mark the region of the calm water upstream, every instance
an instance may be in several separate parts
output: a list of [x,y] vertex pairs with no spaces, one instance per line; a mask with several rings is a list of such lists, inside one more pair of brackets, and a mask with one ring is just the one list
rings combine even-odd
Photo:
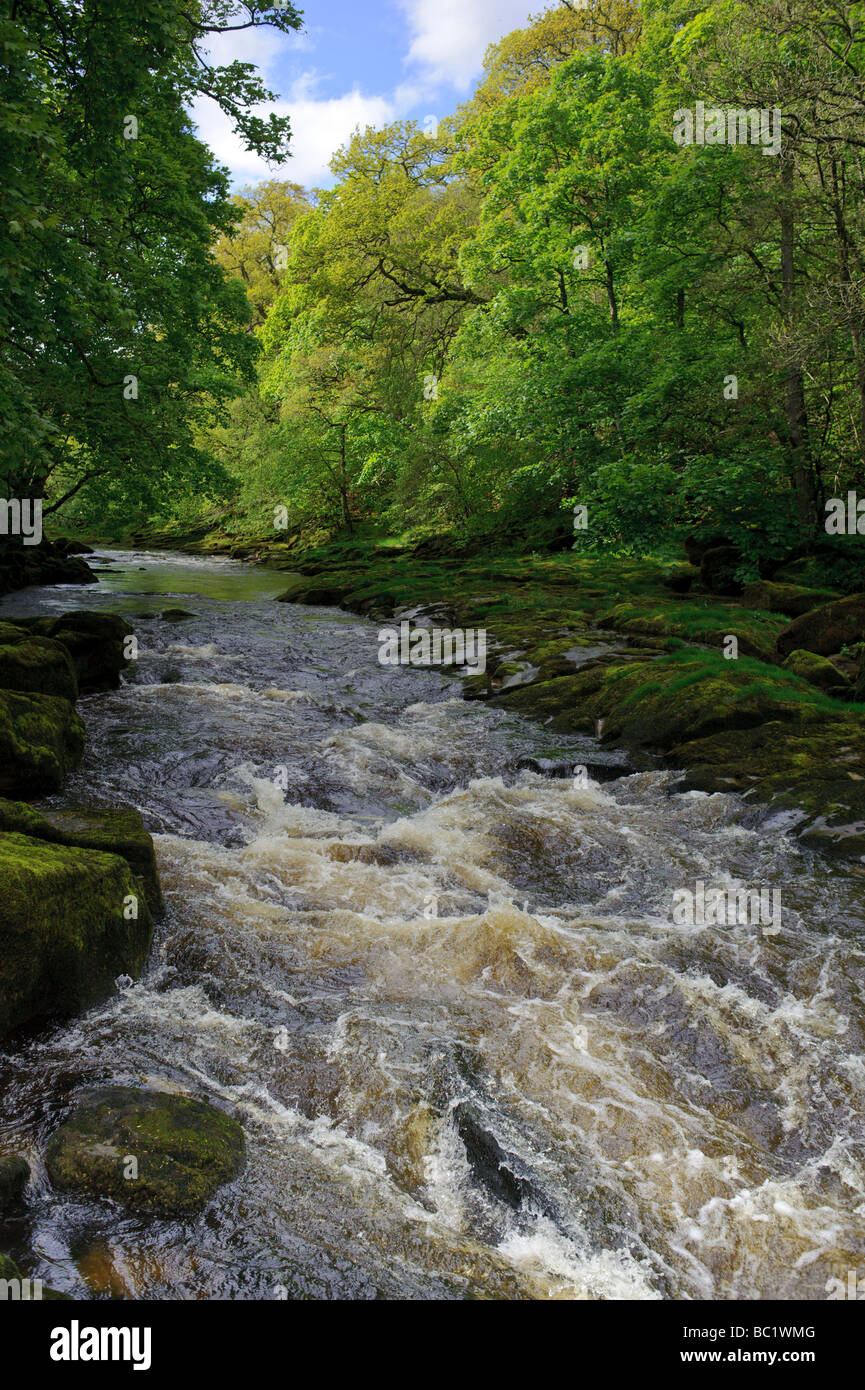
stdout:
[[[120,691],[80,700],[89,735],[86,759],[57,802],[132,803],[153,831],[168,905],[144,979],[96,1010],[0,1052],[0,1139],[31,1155],[38,1192],[12,1234],[41,1261],[34,1274],[78,1296],[289,1298],[826,1298],[826,1280],[865,1266],[865,896],[862,881],[800,850],[779,828],[750,829],[745,804],[730,796],[669,795],[670,773],[645,773],[586,788],[516,768],[525,755],[598,756],[591,744],[461,699],[459,684],[434,673],[378,666],[376,627],[347,613],[272,603],[285,576],[236,562],[120,552],[98,589],[33,589],[0,602],[4,614],[105,608],[133,618],[141,655]],[[40,1148],[82,1083],[160,1081],[234,1109],[248,1133],[247,1170],[193,1222],[142,1220],[107,1204],[53,1195],[39,1163]],[[782,928],[674,926],[671,894],[700,880],[711,886],[758,885],[782,889]],[[172,625],[157,614],[179,604],[196,616]]]

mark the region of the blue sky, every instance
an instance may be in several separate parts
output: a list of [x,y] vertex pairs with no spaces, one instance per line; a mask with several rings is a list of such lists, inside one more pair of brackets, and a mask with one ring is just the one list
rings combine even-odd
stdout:
[[550,6],[547,0],[396,0],[306,0],[303,31],[290,37],[268,29],[224,36],[210,49],[214,59],[224,63],[236,58],[255,63],[280,99],[272,108],[292,116],[292,158],[274,169],[244,150],[215,104],[204,98],[193,111],[201,135],[230,170],[236,187],[277,176],[310,187],[327,186],[331,181],[327,166],[332,155],[350,136],[355,127],[381,126],[398,119],[443,118],[468,96],[478,78],[486,46],[514,28],[524,26],[530,16]]

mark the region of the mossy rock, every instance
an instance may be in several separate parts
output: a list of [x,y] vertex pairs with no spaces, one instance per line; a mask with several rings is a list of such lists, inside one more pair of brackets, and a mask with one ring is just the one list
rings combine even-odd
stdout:
[[820,722],[837,711],[826,696],[792,674],[745,657],[730,662],[713,653],[685,649],[653,661],[602,662],[575,675],[509,692],[498,698],[501,703],[537,716],[550,716],[554,730],[596,732],[599,726],[605,739],[619,739],[629,747],[664,749],[682,741],[701,737],[726,728],[747,728],[775,718],[799,722]]
[[783,661],[783,667],[820,689],[841,698],[852,697],[853,689],[850,681],[826,658],[804,650],[795,650]]
[[26,1160],[18,1155],[0,1155],[0,1213],[4,1212],[20,1201],[30,1177],[30,1167]]
[[177,607],[164,609],[160,615],[163,620],[170,622],[178,622],[194,618],[196,616],[193,612]]
[[836,592],[763,580],[745,587],[740,601],[743,608],[769,611],[795,619],[839,597]]
[[804,650],[824,656],[839,652],[843,646],[852,646],[865,639],[865,593],[858,593],[823,606],[796,619],[778,635],[777,651],[783,658],[797,650]]
[[101,851],[118,855],[125,860],[144,886],[149,908],[155,916],[162,915],[164,907],[153,842],[140,813],[132,807],[99,808],[83,806],[35,809],[27,804],[0,798],[0,832],[19,833],[57,844]]
[[83,753],[85,736],[84,725],[69,700],[42,694],[29,694],[0,690],[0,794],[29,796],[57,790],[67,774],[77,766]]
[[789,830],[813,847],[844,859],[865,873],[865,740],[861,720],[851,716],[826,724],[796,730],[786,723],[772,722],[750,730],[726,731],[672,748],[664,759],[669,766],[688,769],[676,786],[679,790],[726,791],[756,797],[769,804],[769,814],[784,814]]
[[238,1176],[245,1162],[245,1139],[243,1129],[235,1119],[203,1101],[160,1091],[117,1086],[90,1089],[80,1094],[71,1118],[50,1137],[45,1155],[49,1176],[55,1187],[110,1198],[134,1210],[147,1213],[180,1216],[200,1210],[222,1184]]
[[134,628],[123,618],[115,614],[80,610],[67,613],[55,618],[45,617],[20,619],[14,620],[36,634],[60,641],[69,653],[77,677],[79,690],[83,693],[99,692],[119,688],[120,674],[129,663],[124,651],[125,639],[134,633]]
[[597,614],[597,621],[600,626],[635,635],[673,637],[721,648],[729,636],[735,636],[742,654],[764,658],[773,658],[778,634],[784,627],[783,617],[768,611],[747,610],[738,605],[714,602],[706,598],[688,600],[642,597],[619,602]]
[[[25,835],[0,833],[0,1037],[25,1022],[74,1015],[114,993],[118,975],[137,976],[145,964],[152,936],[152,919],[141,883],[121,857],[97,851],[51,844]],[[126,916],[134,907],[138,917]]]
[[9,627],[0,636],[0,688],[25,693],[36,693],[56,696],[74,702],[78,694],[77,680],[69,654],[63,645],[49,638],[39,637],[19,628],[17,637],[9,637]]
[[315,606],[329,606],[340,605],[355,579],[341,579],[335,576],[324,575],[322,579],[312,581],[307,577],[301,575],[300,582],[296,581],[288,586],[281,594],[277,596],[276,601],[299,603]]

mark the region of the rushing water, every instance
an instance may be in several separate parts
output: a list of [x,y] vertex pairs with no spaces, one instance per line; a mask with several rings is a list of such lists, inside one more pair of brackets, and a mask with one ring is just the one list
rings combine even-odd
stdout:
[[[27,1214],[7,1230],[6,1248],[37,1253],[36,1276],[78,1296],[290,1298],[826,1298],[826,1280],[865,1266],[865,1149],[862,1120],[865,908],[861,881],[800,849],[776,826],[753,827],[753,812],[731,795],[670,795],[671,775],[652,771],[588,786],[517,768],[526,755],[598,759],[589,739],[555,737],[542,727],[461,699],[459,685],[434,672],[379,666],[375,627],[343,612],[272,603],[285,576],[236,562],[120,553],[97,590],[35,589],[2,601],[5,614],[102,607],[134,618],[141,655],[119,692],[81,699],[89,737],[85,761],[58,801],[137,805],[153,832],[168,906],[144,979],[86,1016],[27,1038],[0,1055],[0,1141],[29,1154],[37,1181]],[[196,1221],[141,1220],[111,1205],[53,1194],[38,1154],[81,1083],[108,1080],[184,1088],[235,1111],[247,1131],[249,1164]],[[673,925],[672,893],[700,882],[781,889],[782,927]],[[174,624],[157,615],[180,604],[196,616]]]

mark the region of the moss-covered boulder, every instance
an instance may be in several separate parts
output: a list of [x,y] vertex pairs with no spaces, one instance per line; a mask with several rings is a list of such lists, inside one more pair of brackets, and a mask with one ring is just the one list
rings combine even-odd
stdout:
[[0,1155],[0,1213],[4,1212],[20,1201],[30,1177],[30,1167],[26,1160],[18,1155]]
[[834,591],[762,580],[745,587],[740,602],[744,608],[769,611],[796,618],[828,603],[839,597]]
[[84,725],[69,700],[49,695],[24,693],[0,690],[0,794],[16,796],[36,795],[57,790],[67,774],[77,766],[83,753],[85,736]]
[[3,623],[0,629],[0,688],[25,693],[38,693],[56,696],[74,702],[78,694],[77,680],[68,651],[63,645],[49,638],[41,637]]
[[770,722],[749,730],[725,731],[671,748],[664,760],[672,767],[688,769],[676,785],[680,790],[729,791],[756,798],[768,805],[773,819],[783,816],[786,827],[810,846],[841,858],[865,874],[865,741],[860,720],[853,715],[800,729],[781,722]]
[[69,653],[77,676],[79,691],[89,693],[117,689],[120,683],[120,673],[129,663],[124,650],[126,638],[134,633],[134,628],[123,618],[115,614],[81,610],[67,613],[55,618],[47,617],[19,619],[13,620],[38,635],[53,638],[62,643]]
[[62,846],[21,834],[0,834],[0,1037],[16,1026],[43,1018],[73,1015],[113,994],[118,975],[138,976],[146,960],[152,936],[152,919],[142,885],[121,857],[92,850]]
[[90,1089],[80,1094],[71,1118],[50,1137],[46,1153],[48,1173],[55,1187],[110,1198],[138,1212],[180,1216],[200,1210],[222,1184],[238,1176],[246,1159],[244,1131],[236,1120],[206,1102],[160,1091],[116,1086]]
[[744,729],[778,718],[800,723],[819,723],[837,712],[829,698],[794,675],[744,656],[731,662],[713,653],[684,649],[651,661],[602,661],[572,677],[565,677],[503,693],[497,702],[549,720],[553,729],[600,733],[604,739],[618,739],[629,747],[664,749],[688,739],[698,738],[723,729]]
[[0,798],[0,832],[20,833],[57,844],[97,850],[117,855],[126,860],[134,875],[141,879],[145,889],[148,905],[153,915],[160,915],[164,908],[153,842],[140,813],[132,807],[124,806],[105,808],[82,806],[36,809],[24,803]]
[[299,603],[316,606],[335,606],[341,604],[347,592],[346,582],[336,579],[327,583],[328,575],[311,581],[309,577],[299,576],[296,580],[290,583],[282,593],[278,595],[276,601]]
[[839,652],[843,646],[852,646],[865,639],[865,593],[858,593],[823,606],[798,618],[780,633],[777,640],[777,652],[784,657],[796,650],[804,650],[824,656]]
[[795,650],[783,662],[784,669],[788,670],[820,689],[839,698],[852,697],[852,685],[845,675],[831,662],[825,658],[804,650]]

